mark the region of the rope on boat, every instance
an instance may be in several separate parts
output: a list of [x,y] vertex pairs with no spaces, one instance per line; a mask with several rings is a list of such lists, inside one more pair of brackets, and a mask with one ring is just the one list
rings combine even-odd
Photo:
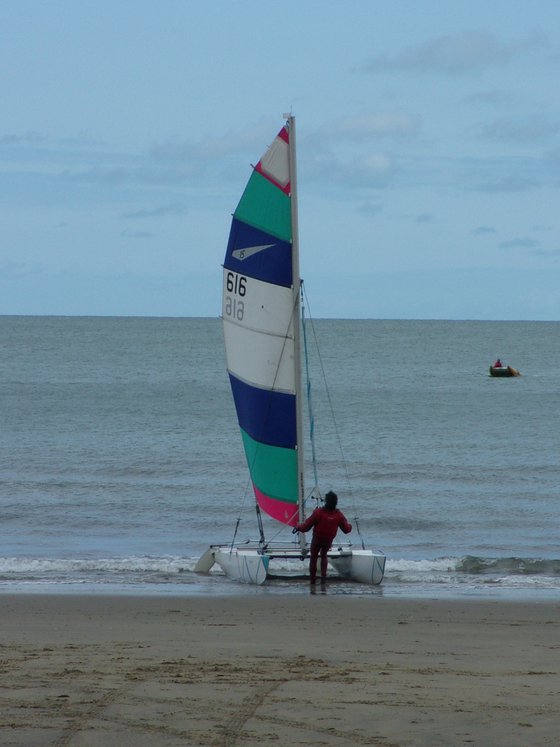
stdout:
[[314,487],[318,487],[318,480],[317,463],[315,445],[315,427],[314,414],[312,400],[312,395],[307,338],[305,312],[305,304],[307,300],[304,293],[304,285],[302,280],[301,287],[301,295],[302,299],[301,310],[304,354],[306,375],[306,384],[307,402],[309,422],[309,430],[312,458],[312,462],[314,481]]
[[[305,302],[302,306],[306,305],[309,313],[308,318],[308,322],[311,326],[321,372],[321,374],[334,427],[337,443],[341,458],[346,483],[351,506],[354,513],[353,519],[356,530],[361,543],[362,549],[365,549],[365,543],[360,528],[355,497],[350,480],[347,461],[345,457],[343,446],[335,415],[333,402],[327,380],[325,368],[321,354],[316,331],[310,311],[309,301],[302,284],[302,292]],[[308,361],[307,346],[305,331],[305,325],[304,328],[305,353],[308,384],[308,391],[310,391],[309,376],[307,365]],[[315,460],[315,450],[312,438],[313,464],[316,484],[317,482],[317,474]]]
[[232,553],[235,542],[239,526],[241,519],[240,515],[236,522],[236,523],[231,543],[230,548],[230,553],[231,551]]

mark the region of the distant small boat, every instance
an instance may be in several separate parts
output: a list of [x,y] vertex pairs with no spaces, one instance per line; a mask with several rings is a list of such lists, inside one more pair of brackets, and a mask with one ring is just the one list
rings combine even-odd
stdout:
[[489,366],[489,372],[490,376],[495,377],[508,377],[521,376],[520,372],[512,366],[505,366]]

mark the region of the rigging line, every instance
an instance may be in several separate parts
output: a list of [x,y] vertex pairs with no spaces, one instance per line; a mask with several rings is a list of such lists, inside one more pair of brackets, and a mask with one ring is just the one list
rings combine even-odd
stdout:
[[340,454],[351,505],[353,510],[355,526],[363,548],[365,545],[360,529],[356,502],[349,475],[348,466],[343,447],[334,411],[334,407],[330,391],[327,380],[326,373],[319,345],[316,330],[311,313],[308,296],[303,288],[304,299],[309,313],[309,322],[311,326],[321,372],[331,416],[333,421],[337,444]]
[[[279,535],[285,531],[287,525],[282,524],[278,528],[276,532],[267,540],[264,543],[265,546],[267,546],[274,542]],[[294,511],[289,518],[289,522],[290,521],[298,516],[299,510],[297,505]],[[299,544],[298,540],[295,536],[291,541],[295,544]]]
[[250,476],[246,482],[245,487],[240,505],[234,530],[231,542],[231,549],[234,546],[236,539],[239,527],[242,520],[242,515],[245,508],[246,500],[249,492]]
[[[314,480],[314,487],[318,488],[318,479],[317,464],[315,444],[315,425],[312,399],[311,380],[309,366],[309,359],[307,339],[306,321],[305,316],[305,303],[302,302],[302,324],[303,342],[305,363],[306,375],[306,382],[307,400],[309,423],[309,433],[312,457],[312,464]],[[303,281],[301,282],[301,289],[302,301],[305,301]]]

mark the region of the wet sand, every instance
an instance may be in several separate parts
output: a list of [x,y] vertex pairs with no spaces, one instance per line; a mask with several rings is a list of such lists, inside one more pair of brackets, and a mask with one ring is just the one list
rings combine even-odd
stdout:
[[219,597],[144,597],[0,595],[0,745],[23,747],[169,747],[195,745],[218,747],[313,746],[452,747],[463,744],[484,747],[535,747],[560,744],[560,603],[402,600],[322,594],[268,595],[261,590],[243,595]]

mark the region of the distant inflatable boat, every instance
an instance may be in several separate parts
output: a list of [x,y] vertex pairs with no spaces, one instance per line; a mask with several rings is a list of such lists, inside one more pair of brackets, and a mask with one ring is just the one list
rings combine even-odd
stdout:
[[490,366],[489,370],[490,376],[495,377],[512,377],[521,375],[519,371],[513,367],[508,365],[509,366],[499,366],[501,367]]

